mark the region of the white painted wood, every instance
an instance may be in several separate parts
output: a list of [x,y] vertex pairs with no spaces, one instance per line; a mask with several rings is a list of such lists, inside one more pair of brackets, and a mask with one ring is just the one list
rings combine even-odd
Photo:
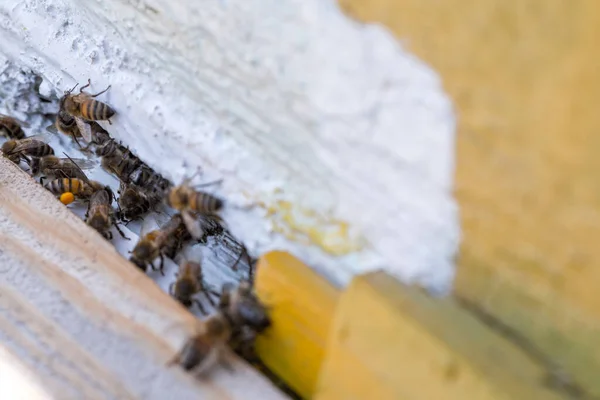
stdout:
[[405,281],[415,281],[442,291],[450,288],[459,233],[456,205],[451,196],[454,159],[454,118],[451,106],[434,71],[406,52],[380,27],[359,25],[342,15],[333,0],[207,0],[203,1],[81,0],[5,0],[0,3],[0,52],[18,64],[40,73],[46,79],[42,87],[47,93],[92,78],[94,91],[113,85],[105,99],[119,112],[109,132],[126,143],[156,169],[177,181],[203,166],[206,179],[224,178],[224,185],[214,190],[229,201],[225,215],[232,231],[244,241],[255,254],[271,249],[288,249],[341,285],[355,273],[383,267]]
[[0,365],[0,370],[21,371],[19,375],[35,383],[30,390],[60,399],[222,399],[281,399],[285,397],[258,373],[241,360],[229,355],[234,372],[217,369],[206,379],[198,381],[177,367],[166,367],[166,363],[181,347],[186,338],[198,328],[199,321],[166,294],[148,277],[120,256],[110,243],[105,241],[38,184],[6,159],[0,156],[0,350],[20,362]]

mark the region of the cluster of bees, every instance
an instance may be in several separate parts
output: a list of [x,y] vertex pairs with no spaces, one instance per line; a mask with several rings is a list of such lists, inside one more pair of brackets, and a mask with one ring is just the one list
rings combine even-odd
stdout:
[[[224,206],[223,200],[191,185],[192,177],[186,179],[179,185],[174,185],[144,163],[127,148],[113,139],[96,121],[109,121],[116,112],[108,105],[95,99],[109,89],[93,94],[83,91],[91,84],[89,79],[87,84],[79,89],[79,93],[73,93],[77,85],[63,94],[59,101],[59,107],[52,130],[68,135],[77,143],[83,152],[95,152],[101,159],[101,166],[120,180],[117,198],[110,187],[88,178],[84,170],[92,168],[96,163],[87,159],[74,159],[63,153],[64,157],[58,157],[43,135],[26,137],[22,127],[28,127],[26,123],[10,116],[0,115],[0,135],[8,137],[2,146],[3,156],[19,165],[26,166],[31,175],[38,177],[45,188],[57,196],[64,205],[76,201],[88,204],[84,221],[108,240],[112,240],[112,226],[129,241],[118,225],[140,219],[163,204],[177,211],[162,227],[143,234],[131,252],[130,261],[145,272],[150,267],[163,273],[164,257],[173,259],[186,243],[196,241],[205,244],[207,237],[222,234],[223,228],[218,213]],[[180,263],[177,278],[169,287],[169,293],[188,309],[195,303],[205,315],[205,310],[195,296],[203,293],[216,309],[206,319],[201,331],[188,339],[183,348],[168,365],[176,363],[185,369],[202,372],[220,360],[219,353],[226,345],[247,358],[252,353],[254,338],[271,324],[266,309],[252,291],[252,278],[242,281],[238,286],[224,285],[220,293],[210,289],[204,284],[200,261],[184,260]],[[250,258],[244,248],[242,253],[232,268],[236,267],[243,254]],[[210,296],[218,296],[218,305]],[[79,140],[85,140],[86,146],[82,147]],[[154,263],[157,259],[161,262],[157,268]]]

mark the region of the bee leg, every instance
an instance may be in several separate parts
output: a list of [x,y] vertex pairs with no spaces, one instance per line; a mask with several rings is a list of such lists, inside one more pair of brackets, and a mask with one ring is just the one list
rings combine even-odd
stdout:
[[77,138],[75,135],[71,135],[71,136],[80,149],[82,149],[82,147]]
[[110,241],[111,240],[113,239],[113,235],[112,232],[108,231],[104,235],[106,239]]
[[90,152],[90,148],[93,143],[89,142],[91,143],[89,143],[85,146],[80,148],[80,151],[85,152]]
[[129,237],[125,236],[125,235],[116,222],[115,221],[114,225],[116,229],[123,238],[127,240],[132,240]]
[[248,280],[253,286],[254,282],[255,264],[255,263],[249,255],[247,252],[248,272]]
[[164,276],[164,256],[161,252],[160,255],[160,263],[159,270],[162,276]]
[[112,121],[111,123],[110,119],[109,119],[106,121],[110,124],[108,125],[112,125]]
[[175,364],[179,364],[180,358],[180,354],[179,351],[176,355],[165,364],[167,366],[171,366]]
[[198,239],[198,243],[203,244],[203,245],[207,244],[208,235],[206,234],[205,234],[200,238]]
[[153,271],[156,271],[157,269],[155,265],[154,266],[154,261],[153,261],[149,263],[148,263]]
[[208,314],[206,310],[202,304],[198,299],[192,299],[192,302],[197,305],[199,309],[203,316]]
[[238,265],[240,261],[244,255],[247,255],[247,250],[246,252],[245,246],[242,245],[242,250],[240,253],[240,254],[235,262],[232,266],[231,268],[232,270],[237,272],[238,270]]
[[[80,88],[80,93],[82,93],[84,89],[90,86],[91,84],[91,79],[88,79],[88,83],[85,85],[81,87]],[[71,91],[73,91],[77,86],[76,84]]]
[[175,284],[175,282],[172,282],[169,286],[169,293],[172,297],[174,295],[173,288]]
[[39,180],[40,185],[42,185],[43,187],[44,183],[43,185],[43,181],[46,177],[45,176],[41,176]]
[[219,293],[212,290],[206,290],[204,293],[204,298],[205,296],[211,306],[216,307],[217,305],[218,304],[214,302],[216,301],[211,297],[209,296],[212,294],[218,296],[219,294]]

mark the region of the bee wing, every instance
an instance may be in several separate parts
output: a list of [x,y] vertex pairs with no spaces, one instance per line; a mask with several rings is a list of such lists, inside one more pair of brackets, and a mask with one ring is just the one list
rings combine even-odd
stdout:
[[204,236],[204,231],[202,227],[201,221],[188,211],[185,211],[181,213],[183,221],[187,229],[191,236],[195,239],[200,239]]
[[171,215],[170,213],[160,211],[153,214],[152,217],[157,226],[161,228],[159,229],[164,229],[169,228],[170,225],[173,224],[173,217],[179,214],[175,214]]
[[70,178],[70,176],[65,172],[61,169],[58,169],[54,170],[56,177],[65,178]]
[[47,131],[54,134],[58,134],[58,130],[55,125],[56,124],[51,124],[53,125],[50,125],[45,128],[46,130]]
[[80,172],[83,179],[83,177],[85,177],[84,181],[89,184],[90,182],[89,178],[86,176],[84,172],[75,160],[63,152],[63,153]]
[[46,143],[48,142],[48,138],[42,135],[36,135],[34,136],[30,136],[23,139],[19,140],[17,145],[13,149],[9,154],[14,154],[22,152],[30,149],[35,148],[39,145],[38,141]]
[[26,122],[16,118],[14,118],[21,126],[22,127],[29,128],[30,126],[30,124]]
[[92,130],[89,124],[88,124],[83,120],[77,117],[76,116],[75,121],[80,132],[85,141],[89,143],[92,141]]
[[93,168],[96,164],[93,160],[80,158],[69,158],[71,157],[67,158],[72,162],[74,162],[77,167],[82,170],[88,170]]
[[13,120],[18,123],[21,127],[24,127],[29,128],[30,126],[30,124],[26,122],[15,117],[6,115],[4,114],[0,114],[0,118],[12,119]]
[[210,214],[208,215],[200,215],[199,218],[201,219],[202,223],[209,227],[209,229],[213,229],[218,226],[220,225],[221,227],[226,228],[226,224],[222,217],[216,214]]
[[32,139],[44,142],[44,143],[48,143],[51,139],[51,136],[47,133],[39,133],[41,134],[32,135],[28,136],[24,139],[21,140],[27,141],[27,139]]

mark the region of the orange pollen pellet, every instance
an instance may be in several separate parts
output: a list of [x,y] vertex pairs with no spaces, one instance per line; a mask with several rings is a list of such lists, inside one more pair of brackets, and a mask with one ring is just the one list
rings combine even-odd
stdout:
[[74,201],[74,197],[73,193],[69,192],[66,192],[60,195],[60,201],[65,205],[67,205],[73,202]]

